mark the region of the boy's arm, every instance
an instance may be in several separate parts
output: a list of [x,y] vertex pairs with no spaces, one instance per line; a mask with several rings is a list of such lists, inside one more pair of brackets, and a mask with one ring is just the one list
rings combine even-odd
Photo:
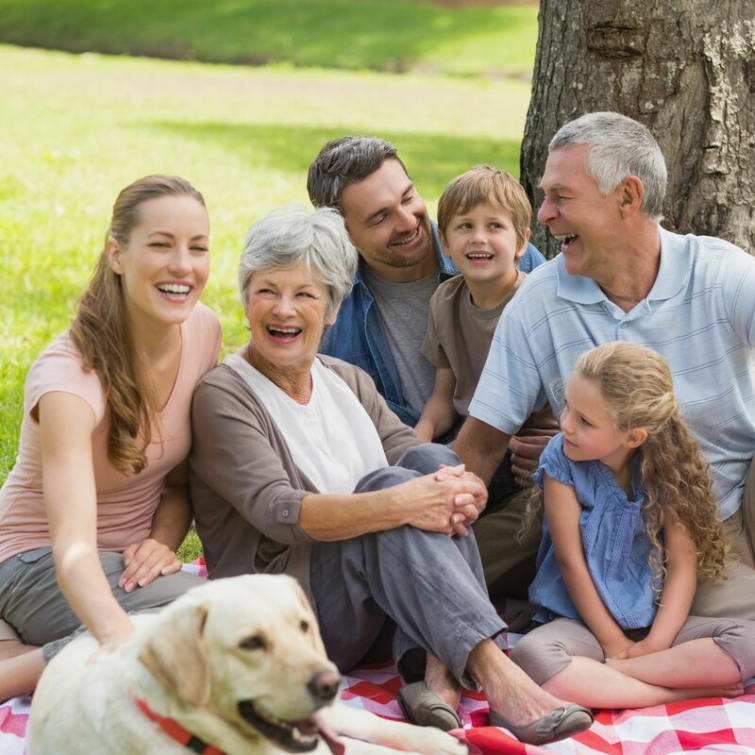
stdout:
[[581,506],[572,487],[544,474],[544,501],[545,513],[557,560],[570,596],[583,621],[599,642],[607,659],[626,651],[632,643],[626,636],[603,602],[596,588],[587,566],[579,523]]
[[450,367],[437,367],[436,372],[434,389],[424,408],[421,416],[415,428],[416,436],[424,442],[430,442],[452,429],[458,417],[457,413],[453,405],[453,398],[456,387],[456,377]]
[[675,518],[674,521],[666,523],[663,528],[664,543],[667,554],[666,573],[657,614],[647,637],[629,649],[625,657],[634,657],[668,649],[688,617],[697,584],[697,557],[687,531]]

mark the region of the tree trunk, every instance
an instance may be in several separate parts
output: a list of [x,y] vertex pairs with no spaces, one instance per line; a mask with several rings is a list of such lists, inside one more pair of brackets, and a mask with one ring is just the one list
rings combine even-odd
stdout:
[[[747,0],[541,0],[533,86],[521,156],[521,179],[536,209],[543,195],[536,190],[546,161],[548,142],[560,126],[587,112],[608,110],[620,112],[645,124],[657,139],[666,159],[669,173],[664,226],[679,232],[722,237],[755,254],[755,1]],[[556,246],[542,225],[533,229],[533,240],[549,257],[555,254]]]

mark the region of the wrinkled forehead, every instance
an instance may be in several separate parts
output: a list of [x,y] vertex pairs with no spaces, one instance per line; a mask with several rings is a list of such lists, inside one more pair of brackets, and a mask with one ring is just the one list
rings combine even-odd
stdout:
[[549,152],[543,174],[538,187],[546,193],[558,191],[588,181],[595,183],[586,171],[586,161],[590,151],[590,145],[576,145],[555,149]]

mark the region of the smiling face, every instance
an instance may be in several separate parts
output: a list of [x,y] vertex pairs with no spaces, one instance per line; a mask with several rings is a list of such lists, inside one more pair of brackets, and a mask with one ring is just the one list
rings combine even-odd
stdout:
[[168,327],[179,324],[188,318],[205,285],[209,275],[209,223],[206,209],[195,198],[184,195],[169,195],[143,202],[138,209],[139,222],[134,226],[127,243],[119,243],[110,238],[106,246],[110,268],[120,277],[126,310],[132,326],[151,329]]
[[315,358],[326,327],[335,321],[335,314],[327,316],[329,305],[329,292],[327,287],[313,276],[303,261],[293,268],[264,270],[253,273],[248,286],[248,302],[245,313],[250,324],[254,366],[269,377],[277,372],[291,370],[298,372],[308,372]]
[[538,221],[548,226],[551,234],[562,242],[561,250],[568,274],[590,277],[599,281],[612,267],[612,250],[622,238],[621,213],[622,184],[606,196],[602,195],[595,181],[585,171],[585,163],[590,147],[580,145],[554,150],[549,154],[543,177],[540,184],[545,196],[537,215]]
[[520,242],[516,234],[510,213],[498,206],[491,203],[483,203],[475,206],[464,212],[451,217],[441,238],[443,249],[468,281],[479,283],[499,280],[504,287],[510,285],[517,276],[517,262],[526,248],[527,239]]
[[569,381],[565,394],[566,402],[560,418],[561,428],[564,435],[564,454],[572,461],[600,460],[615,472],[624,469],[633,452],[644,440],[646,434],[639,430],[621,432],[617,430],[611,418],[597,382],[573,374]]
[[379,169],[360,182],[345,187],[340,196],[340,205],[352,242],[371,269],[386,280],[401,282],[420,279],[430,274],[436,267],[432,232],[425,205],[400,163],[394,159],[387,159]]

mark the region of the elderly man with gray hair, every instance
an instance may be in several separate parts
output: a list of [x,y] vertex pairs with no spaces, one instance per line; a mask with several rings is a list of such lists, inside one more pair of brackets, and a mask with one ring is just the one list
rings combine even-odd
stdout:
[[[562,243],[559,257],[532,272],[501,318],[481,380],[455,448],[468,467],[487,481],[526,418],[548,401],[557,415],[563,408],[557,385],[568,377],[580,353],[608,341],[633,341],[658,351],[671,366],[677,398],[711,468],[718,501],[734,557],[727,581],[699,581],[691,611],[695,615],[755,619],[755,560],[752,553],[755,534],[755,405],[755,258],[721,239],[671,233],[659,226],[666,185],[666,166],[658,144],[645,126],[614,112],[588,114],[560,128],[549,145],[549,155],[540,185],[545,197],[537,216]],[[492,535],[496,526],[495,513],[480,522]],[[516,545],[501,541],[501,550]]]

